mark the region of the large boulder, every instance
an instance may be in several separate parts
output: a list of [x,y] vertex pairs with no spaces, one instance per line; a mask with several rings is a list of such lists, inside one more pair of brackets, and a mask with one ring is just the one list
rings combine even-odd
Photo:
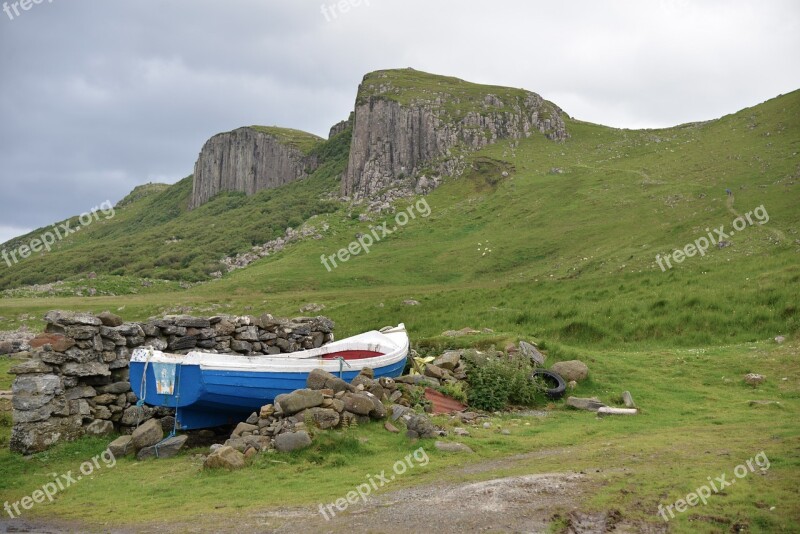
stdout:
[[311,445],[311,439],[308,433],[304,431],[297,432],[288,432],[280,434],[275,437],[275,448],[280,452],[289,452],[307,447]]
[[551,369],[563,377],[568,382],[573,380],[577,382],[583,381],[588,377],[589,369],[586,364],[579,360],[571,360],[569,361],[558,362],[551,367]]
[[279,402],[281,409],[285,415],[292,415],[305,409],[319,406],[323,403],[324,397],[320,390],[302,389],[293,392],[282,397]]
[[245,457],[242,453],[231,447],[223,445],[219,447],[207,457],[204,463],[204,467],[209,469],[222,468],[232,470],[243,468],[245,465]]
[[164,436],[162,427],[159,420],[154,419],[150,419],[139,426],[132,434],[132,438],[131,445],[137,450],[154,445],[163,439]]

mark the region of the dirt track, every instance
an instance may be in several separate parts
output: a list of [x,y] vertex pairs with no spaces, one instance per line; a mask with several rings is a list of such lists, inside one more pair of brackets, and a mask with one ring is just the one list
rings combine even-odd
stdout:
[[[95,529],[80,524],[46,523],[0,520],[0,532],[40,532],[50,534],[69,532],[107,532],[130,533],[194,532],[209,533],[239,531],[271,533],[316,532],[344,533],[363,532],[390,532],[394,534],[424,532],[546,532],[551,522],[561,518],[568,533],[637,532],[663,532],[660,527],[627,523],[624,516],[617,511],[582,513],[583,504],[597,483],[589,473],[538,473],[473,482],[443,482],[403,489],[368,498],[367,503],[355,504],[327,519],[321,514],[319,505],[271,508],[242,513],[233,518],[227,515],[210,513],[197,517],[190,521],[163,521],[132,525],[122,529],[105,528]],[[567,449],[542,451],[464,466],[454,475],[469,476],[511,467],[521,460],[552,454],[569,454]]]

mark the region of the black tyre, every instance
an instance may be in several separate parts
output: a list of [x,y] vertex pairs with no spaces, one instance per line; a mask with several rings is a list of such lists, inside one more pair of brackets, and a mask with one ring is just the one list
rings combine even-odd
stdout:
[[557,373],[553,371],[542,369],[535,369],[530,378],[541,377],[548,385],[552,385],[553,387],[546,389],[545,393],[548,398],[555,400],[562,398],[566,390],[566,384],[564,379]]

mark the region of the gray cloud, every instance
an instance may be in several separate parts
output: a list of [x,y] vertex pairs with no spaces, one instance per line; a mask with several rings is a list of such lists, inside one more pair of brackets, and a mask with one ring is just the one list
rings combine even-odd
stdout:
[[86,210],[107,199],[118,200],[138,184],[150,181],[173,182],[189,174],[202,143],[213,134],[247,124],[279,124],[322,134],[351,110],[358,82],[365,73],[380,68],[412,67],[484,83],[526,87],[561,105],[571,116],[618,127],[660,127],[717,117],[800,87],[800,5],[790,0],[768,2],[663,0],[650,3],[630,0],[602,3],[586,0],[552,3],[513,0],[497,1],[347,0],[350,10],[332,17],[333,1],[286,0],[213,2],[204,0],[90,2],[86,0],[55,1],[38,4],[13,19],[0,12],[0,157],[3,163],[0,169],[0,242],[25,231]]

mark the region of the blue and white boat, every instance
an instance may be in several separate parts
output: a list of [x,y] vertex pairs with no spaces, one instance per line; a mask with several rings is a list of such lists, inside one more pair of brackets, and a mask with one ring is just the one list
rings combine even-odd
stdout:
[[194,351],[184,355],[169,354],[147,347],[136,349],[130,358],[130,380],[133,391],[144,405],[176,408],[176,427],[183,430],[212,427],[240,422],[262,406],[273,401],[276,396],[306,387],[307,376],[313,369],[323,369],[350,382],[364,367],[373,369],[376,377],[398,377],[404,369],[409,348],[409,339],[403,323],[397,326],[369,332],[327,344],[319,348],[291,353],[265,356],[250,356],[210,353]]

